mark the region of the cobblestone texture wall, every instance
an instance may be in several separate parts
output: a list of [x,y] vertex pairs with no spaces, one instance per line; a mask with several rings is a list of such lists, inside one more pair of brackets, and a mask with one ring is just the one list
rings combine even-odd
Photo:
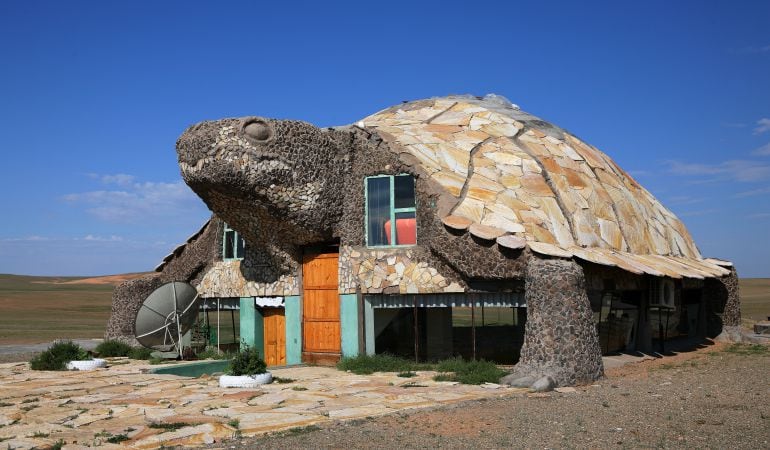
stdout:
[[532,258],[528,266],[525,284],[525,296],[528,308],[524,342],[521,352],[521,359],[513,370],[517,375],[535,377],[550,376],[561,386],[594,381],[603,375],[603,367],[598,339],[586,290],[585,280],[582,267],[572,261]]
[[737,272],[735,267],[731,267],[731,274],[717,279],[712,278],[704,280],[704,284],[703,293],[706,307],[707,335],[711,337],[717,336],[725,326],[739,326],[741,322],[740,301],[740,296]]
[[124,341],[137,346],[134,336],[134,320],[137,312],[145,298],[154,290],[163,284],[172,281],[187,281],[195,286],[199,283],[209,267],[213,265],[216,260],[221,258],[221,238],[223,231],[223,223],[213,215],[209,223],[201,233],[184,247],[179,254],[168,262],[161,271],[119,284],[113,292],[111,313],[105,333],[105,339],[115,339]]

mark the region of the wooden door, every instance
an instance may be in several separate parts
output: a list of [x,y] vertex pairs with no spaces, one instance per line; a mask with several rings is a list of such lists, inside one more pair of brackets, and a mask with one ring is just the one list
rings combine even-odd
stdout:
[[333,362],[339,359],[341,348],[340,321],[340,302],[338,292],[338,253],[326,253],[314,255],[305,255],[303,261],[303,361],[314,363]]
[[280,366],[286,364],[285,316],[284,308],[263,308],[264,340],[265,353],[264,358],[268,366]]

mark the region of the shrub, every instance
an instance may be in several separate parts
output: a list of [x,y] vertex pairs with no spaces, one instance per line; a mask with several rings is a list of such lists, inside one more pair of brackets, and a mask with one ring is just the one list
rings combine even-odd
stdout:
[[[466,361],[459,358],[455,358],[439,362],[436,371],[442,372],[433,379],[437,381],[457,381],[463,384],[471,384],[476,385],[488,382],[491,383],[497,383],[507,372],[497,367],[494,363],[482,360],[476,361]],[[453,376],[448,374],[453,372]]]
[[75,360],[86,360],[90,358],[84,349],[71,341],[61,341],[53,344],[49,348],[33,358],[30,362],[31,370],[64,370],[67,362]]
[[106,340],[101,343],[95,348],[95,353],[102,357],[122,357],[129,356],[132,350],[131,346],[123,342],[115,340]]
[[378,355],[361,355],[354,357],[347,357],[340,360],[337,365],[338,370],[346,371],[348,370],[356,374],[362,375],[371,374],[375,372],[408,372],[418,370],[430,370],[433,366],[426,364],[418,364],[413,361],[390,355],[384,354]]
[[128,354],[129,358],[137,360],[148,360],[152,358],[152,354],[153,350],[145,347],[137,347],[131,349],[130,353]]
[[266,364],[264,360],[260,358],[259,352],[254,348],[246,347],[239,352],[236,353],[232,360],[228,370],[228,374],[237,376],[244,375],[256,375],[266,373]]
[[222,360],[229,359],[235,355],[232,354],[218,351],[216,348],[211,347],[207,347],[202,351],[198,352],[196,355],[197,358],[202,360],[207,359]]

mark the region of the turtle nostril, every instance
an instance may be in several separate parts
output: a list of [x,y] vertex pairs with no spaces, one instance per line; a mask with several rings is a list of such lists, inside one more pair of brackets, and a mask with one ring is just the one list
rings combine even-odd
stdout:
[[272,131],[270,127],[266,122],[260,120],[256,120],[246,124],[244,127],[244,133],[249,137],[255,140],[260,141],[265,141],[269,139],[272,135]]

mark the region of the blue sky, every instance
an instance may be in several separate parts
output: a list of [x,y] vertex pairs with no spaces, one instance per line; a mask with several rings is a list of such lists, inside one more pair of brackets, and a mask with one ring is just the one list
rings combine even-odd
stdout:
[[562,126],[609,154],[686,223],[704,255],[732,259],[742,276],[770,277],[770,2],[653,1],[641,2],[306,2],[56,2],[0,1],[0,199],[4,220],[0,221],[0,274],[90,275],[151,270],[172,248],[199,228],[209,211],[181,181],[174,151],[175,139],[190,124],[207,119],[253,115],[300,119],[322,126],[347,124],[400,101],[457,93],[502,94],[527,111]]

